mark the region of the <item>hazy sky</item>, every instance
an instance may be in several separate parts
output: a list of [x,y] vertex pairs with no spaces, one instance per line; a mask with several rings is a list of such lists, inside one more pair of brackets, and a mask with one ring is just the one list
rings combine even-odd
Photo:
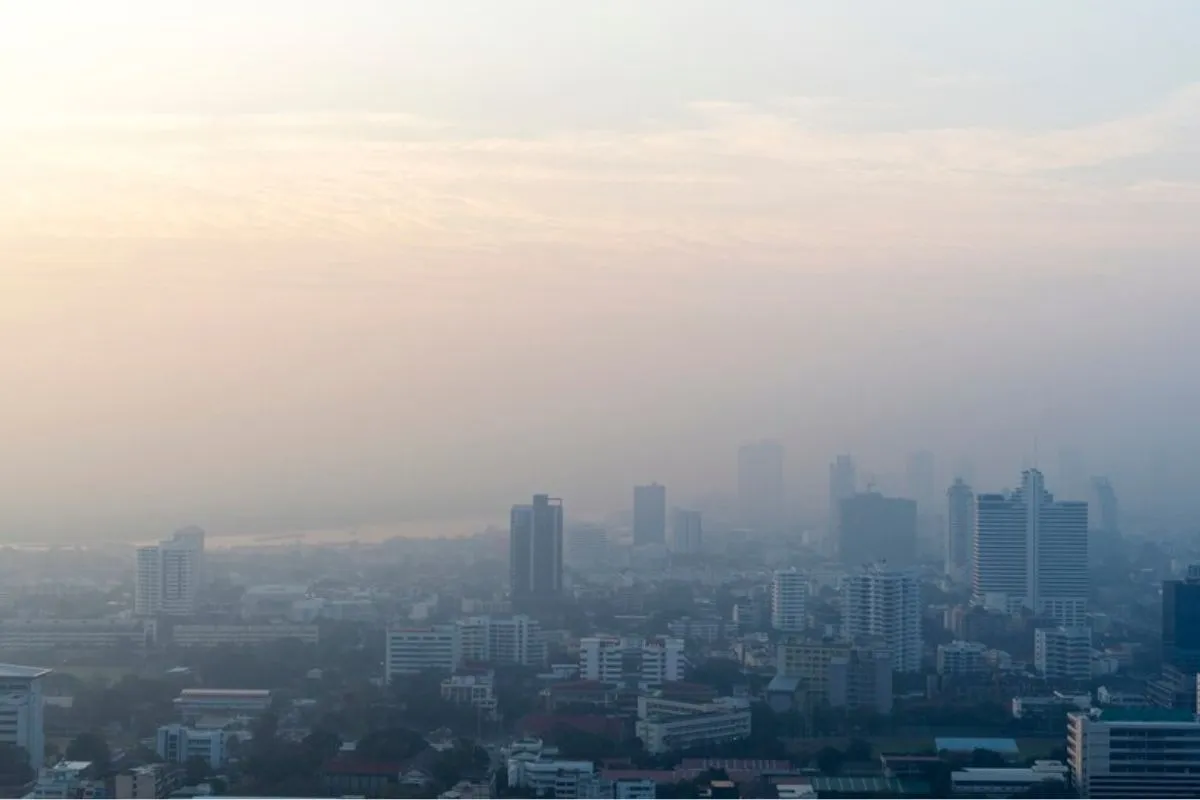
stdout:
[[834,452],[853,451],[869,472],[894,470],[909,449],[933,449],[944,464],[969,453],[985,485],[1008,480],[1038,441],[1081,448],[1091,463],[1137,484],[1153,463],[1196,464],[1200,387],[1190,350],[1200,339],[1194,299],[1200,289],[1200,4],[1193,2],[919,2],[436,0],[64,2],[0,0],[0,441],[0,535],[142,533],[194,521],[213,527],[493,513],[539,489],[563,495],[570,510],[627,503],[632,483],[658,479],[679,499],[732,485],[737,443],[766,435],[784,438],[798,494],[824,497],[825,463]]

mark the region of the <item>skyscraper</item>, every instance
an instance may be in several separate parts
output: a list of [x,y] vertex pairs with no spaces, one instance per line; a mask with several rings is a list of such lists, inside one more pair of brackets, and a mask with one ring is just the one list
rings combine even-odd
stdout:
[[1165,581],[1162,587],[1162,659],[1164,663],[1188,673],[1200,672],[1200,564],[1189,565],[1186,579]]
[[886,562],[889,567],[900,568],[914,565],[917,553],[917,504],[912,500],[900,498],[888,498],[877,492],[868,492],[853,495],[840,502],[838,545],[841,561],[848,566],[874,562]]
[[981,494],[976,497],[976,526],[973,589],[975,603],[1013,613],[1025,608],[1049,617],[1067,628],[1085,625],[1088,591],[1088,508],[1086,502],[1058,501],[1045,489],[1042,473],[1034,468],[1023,472],[1021,488],[1009,494]]
[[1107,533],[1118,533],[1120,529],[1119,520],[1119,507],[1116,494],[1108,478],[1101,476],[1092,478],[1092,488],[1096,503],[1095,526],[1097,530]]
[[702,552],[703,544],[702,516],[699,511],[680,509],[676,509],[673,516],[672,531],[672,551],[677,553],[694,554]]
[[959,477],[947,491],[947,534],[945,552],[945,574],[959,581],[966,581],[972,574],[971,562],[973,554],[975,522],[975,497],[970,487]]
[[666,544],[666,491],[664,486],[654,483],[649,485],[634,486],[633,532],[635,545]]
[[512,506],[510,527],[510,591],[514,609],[521,611],[543,609],[551,606],[560,598],[562,590],[563,538],[563,510],[561,500],[543,495],[534,495],[532,504]]
[[739,449],[738,464],[738,495],[741,519],[743,523],[757,529],[769,529],[778,527],[783,523],[785,514],[784,465],[784,448],[778,441],[762,440],[744,445]]
[[919,512],[922,516],[933,514],[935,510],[936,498],[935,462],[933,454],[927,451],[920,451],[911,454],[908,460],[906,478],[908,497],[917,503]]
[[869,565],[847,578],[843,585],[843,609],[842,628],[844,637],[851,640],[883,639],[892,658],[893,670],[900,672],[920,672],[923,647],[920,590],[920,583],[915,574],[906,571],[889,569],[883,565]]

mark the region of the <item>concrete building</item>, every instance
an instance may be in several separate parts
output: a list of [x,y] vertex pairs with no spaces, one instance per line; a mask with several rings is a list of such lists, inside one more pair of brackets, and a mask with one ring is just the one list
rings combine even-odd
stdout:
[[240,646],[244,647],[255,646],[290,639],[311,645],[319,643],[319,627],[314,624],[222,624],[209,625],[176,624],[170,628],[171,641],[175,646],[187,648],[198,647]]
[[664,486],[654,483],[653,484],[634,487],[633,508],[633,540],[635,546],[648,545],[666,545],[666,524],[667,518],[666,491]]
[[138,548],[136,553],[135,612],[138,616],[188,616],[196,612],[204,574],[204,532],[197,528],[189,528],[176,533],[172,539],[163,541],[155,546]]
[[137,619],[79,619],[33,618],[0,620],[0,650],[10,652],[25,650],[84,650],[121,647],[142,650],[154,642],[155,625],[152,621]]
[[849,657],[852,648],[848,642],[790,637],[776,647],[776,670],[778,676],[799,679],[802,683],[800,688],[810,704],[817,705],[829,702],[829,665],[835,658]]
[[9,664],[0,664],[0,744],[8,744],[23,748],[29,756],[31,767],[36,770],[41,768],[44,762],[45,747],[43,678],[52,671],[47,669]]
[[1092,630],[1086,627],[1059,627],[1054,629],[1040,628],[1035,631],[1035,668],[1046,679],[1057,680],[1088,681],[1092,676]]
[[172,763],[184,764],[191,758],[202,758],[212,769],[221,769],[227,762],[229,740],[234,736],[231,732],[220,729],[199,729],[177,724],[159,726],[156,737],[156,751],[160,758]]
[[587,637],[580,640],[580,679],[647,689],[659,686],[664,682],[683,681],[687,662],[684,653],[684,641],[678,638],[664,637],[649,640],[633,637]]
[[775,530],[785,523],[786,512],[784,469],[784,448],[781,443],[771,440],[761,440],[740,446],[738,454],[738,493],[739,517],[742,524],[759,531]]
[[961,479],[956,479],[955,483],[947,490],[947,520],[945,554],[945,574],[956,581],[963,582],[970,580],[972,572],[974,542],[976,518],[975,496],[970,487]]
[[174,700],[174,704],[184,722],[192,722],[204,717],[249,718],[255,717],[270,709],[272,698],[270,690],[196,688],[182,690],[179,696]]
[[830,707],[855,710],[860,709],[883,715],[890,714],[893,706],[893,667],[891,655],[886,648],[853,647],[845,654],[831,658],[828,667],[828,694]]
[[838,544],[840,559],[845,566],[854,567],[873,562],[885,563],[892,568],[906,568],[915,565],[917,557],[917,503],[908,499],[886,497],[877,492],[867,492],[854,495],[841,501],[839,516]]
[[974,602],[1009,614],[1028,609],[1069,628],[1086,624],[1088,593],[1088,505],[1080,501],[1057,501],[1045,488],[1041,471],[1031,469],[1024,472],[1020,489],[1008,494],[982,494],[976,497],[976,529],[973,586]]
[[181,786],[185,772],[181,768],[167,764],[151,764],[132,768],[116,775],[114,779],[114,796],[126,800],[151,800],[168,797]]
[[585,522],[574,522],[567,528],[564,559],[573,567],[582,570],[590,570],[607,565],[612,555],[607,531],[602,525]]
[[672,520],[672,552],[683,554],[697,554],[703,552],[703,539],[702,516],[699,511],[680,509],[675,509]]
[[454,704],[474,707],[490,717],[495,714],[497,707],[497,700],[494,693],[494,676],[489,673],[482,675],[454,675],[442,680],[440,687],[441,698]]
[[[956,797],[968,797],[973,796],[990,797],[1033,796],[1058,796],[1067,783],[1070,769],[1060,761],[1039,760],[1029,767],[967,768],[951,772],[952,795]],[[1056,785],[1057,793],[1049,794]]]
[[939,645],[937,649],[937,672],[941,675],[972,675],[989,673],[992,669],[987,657],[988,647],[982,643],[957,640],[949,644]]
[[512,506],[510,522],[510,591],[514,609],[524,612],[551,608],[561,599],[563,567],[563,509],[561,500],[544,495],[534,495],[532,504]]
[[1200,722],[1193,711],[1145,708],[1141,709],[1093,709],[1087,712],[1075,712],[1068,715],[1068,760],[1075,788],[1083,798],[1192,798],[1200,796]]
[[395,628],[387,630],[385,657],[385,678],[390,683],[396,676],[410,675],[425,671],[456,672],[463,663],[461,635],[457,626],[451,624],[414,628]]
[[718,745],[751,736],[751,715],[748,702],[725,698],[709,703],[691,703],[639,697],[638,719],[635,726],[637,737],[642,741],[647,752],[657,754],[703,746]]
[[920,672],[923,647],[921,626],[922,612],[919,581],[913,573],[888,569],[882,565],[871,565],[848,577],[843,585],[842,636],[851,641],[860,639],[883,640],[892,657],[894,669],[899,672]]
[[104,778],[90,761],[60,761],[52,766],[40,768],[33,786],[23,797],[48,800],[63,798],[102,798],[107,796]]
[[771,589],[771,625],[774,630],[789,633],[800,633],[807,629],[806,602],[809,589],[807,575],[794,569],[780,570],[774,572]]

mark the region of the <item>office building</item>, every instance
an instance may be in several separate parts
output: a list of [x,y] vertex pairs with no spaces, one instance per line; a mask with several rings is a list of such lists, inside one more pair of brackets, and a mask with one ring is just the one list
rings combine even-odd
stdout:
[[1095,501],[1095,514],[1091,515],[1095,520],[1095,529],[1104,533],[1115,534],[1120,532],[1118,499],[1109,479],[1101,476],[1092,478],[1092,490]]
[[664,486],[654,483],[649,485],[634,487],[633,524],[633,538],[635,546],[650,545],[666,545],[666,491]]
[[879,564],[866,567],[845,580],[842,591],[842,633],[847,640],[870,639],[883,641],[893,660],[893,668],[898,672],[920,672],[923,646],[922,633],[922,610],[919,581],[913,573],[889,569]]
[[657,754],[708,746],[715,746],[749,737],[752,731],[751,714],[748,702],[725,697],[708,703],[694,703],[678,701],[664,701],[644,696],[639,698],[638,717],[635,726],[636,734],[649,754]]
[[461,663],[472,664],[542,666],[546,659],[545,643],[539,621],[526,615],[480,616],[459,620],[454,623]]
[[219,728],[195,728],[177,724],[159,726],[156,736],[156,751],[159,757],[170,763],[185,764],[191,759],[201,759],[213,769],[219,769],[227,764],[229,743],[234,734]]
[[1162,662],[1185,671],[1200,672],[1200,564],[1189,565],[1185,579],[1165,581],[1162,586]]
[[893,660],[888,649],[866,646],[851,647],[846,653],[832,657],[828,665],[828,701],[831,708],[854,710],[864,710],[883,715],[890,714],[893,707]]
[[13,745],[22,749],[28,754],[30,767],[36,770],[40,769],[44,762],[45,747],[43,678],[52,671],[47,669],[9,664],[0,664],[0,744]]
[[1060,761],[1038,760],[1028,767],[968,767],[951,772],[952,797],[1063,797],[1070,769]]
[[697,554],[703,552],[703,540],[702,517],[699,511],[680,509],[676,509],[673,515],[672,524],[672,551],[681,554]]
[[170,628],[170,641],[174,646],[184,648],[211,648],[227,646],[252,647],[285,640],[294,640],[303,644],[316,645],[319,641],[319,626],[312,624],[285,624],[176,624]]
[[738,497],[741,522],[754,530],[774,530],[783,525],[785,516],[784,448],[781,443],[771,440],[763,440],[743,445],[738,451]]
[[142,547],[136,550],[135,613],[139,616],[186,616],[196,613],[204,574],[204,532],[198,528],[186,528],[176,533],[172,539],[163,541],[156,546]]
[[567,528],[564,558],[568,564],[577,569],[586,570],[604,566],[609,562],[610,552],[608,534],[605,528],[593,523],[577,522],[572,524]]
[[497,708],[497,700],[494,693],[494,675],[490,673],[486,674],[453,675],[443,680],[440,685],[441,698],[456,705],[473,707],[488,715],[493,715]]
[[906,479],[908,497],[917,503],[919,512],[922,516],[935,514],[936,494],[935,463],[933,454],[927,451],[921,451],[910,454],[907,464]]
[[1040,628],[1035,631],[1035,667],[1041,676],[1049,680],[1089,681],[1092,676],[1092,630],[1087,627],[1060,627],[1051,629]]
[[806,639],[799,637],[788,637],[776,647],[776,676],[799,679],[802,690],[806,693],[808,702],[813,706],[829,702],[829,666],[834,658],[848,657],[852,648],[851,643],[826,639]]
[[1110,708],[1069,713],[1068,718],[1068,760],[1075,790],[1084,798],[1200,798],[1200,724],[1194,710],[1176,710],[1145,708],[1131,709]]
[[631,688],[646,689],[656,687],[666,682],[683,681],[687,663],[684,653],[684,640],[671,637],[660,637],[648,640],[634,637],[586,637],[580,640],[579,678],[584,680],[618,684]]
[[532,504],[513,506],[511,513],[510,542],[510,589],[514,609],[523,612],[551,609],[561,599],[563,556],[563,509],[561,500],[544,495],[534,495]]
[[131,768],[116,775],[114,779],[115,797],[127,800],[151,800],[168,797],[181,786],[186,772],[179,766],[167,764],[150,764]]
[[981,494],[976,497],[976,528],[973,584],[974,602],[1009,614],[1028,609],[1069,628],[1086,624],[1088,589],[1088,508],[1086,501],[1057,501],[1045,490],[1042,474],[1036,469],[1024,471],[1021,488],[1009,494]]
[[426,671],[453,672],[459,669],[463,662],[462,657],[460,632],[455,624],[414,628],[396,628],[387,630],[385,657],[385,677],[389,682],[399,676],[415,674]]
[[990,672],[991,668],[987,658],[988,647],[982,643],[957,640],[951,643],[937,646],[937,671],[939,675],[958,675],[956,676],[983,674]]
[[976,519],[975,496],[970,487],[960,478],[947,490],[947,520],[945,554],[945,574],[955,580],[961,582],[969,580],[972,574],[972,562]]
[[272,697],[270,690],[245,689],[194,688],[183,690],[173,702],[183,722],[193,722],[206,717],[253,718],[267,711],[271,707]]
[[801,633],[807,628],[806,603],[808,592],[808,579],[806,574],[793,569],[787,570],[779,570],[774,573],[771,589],[771,627],[777,631],[791,633]]
[[105,777],[99,766],[90,761],[64,761],[56,762],[53,766],[39,768],[37,772],[37,779],[29,791],[21,796],[25,798],[45,799],[74,798],[102,798],[107,796]]
[[917,556],[917,504],[912,500],[886,497],[876,492],[854,494],[840,502],[838,546],[842,563],[851,567],[869,563],[882,562],[893,568],[905,568],[915,565]]
[[841,503],[857,494],[857,477],[855,463],[850,455],[840,455],[829,465],[829,485],[828,489],[829,499],[829,545],[828,552],[835,552],[840,526]]

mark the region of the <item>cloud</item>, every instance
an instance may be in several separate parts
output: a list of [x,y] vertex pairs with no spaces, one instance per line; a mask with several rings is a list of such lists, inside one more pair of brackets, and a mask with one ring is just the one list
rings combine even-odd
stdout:
[[839,129],[837,119],[870,112],[829,98],[781,98],[760,106],[723,102],[691,104],[684,123],[637,131],[583,130],[529,138],[472,136],[448,122],[404,114],[158,115],[0,119],[0,144],[23,158],[0,163],[0,238],[35,236],[365,241],[453,249],[540,244],[605,250],[647,248],[777,255],[793,248],[869,250],[1014,246],[1104,247],[1115,243],[1197,244],[1185,217],[1196,197],[1196,187],[1138,181],[1097,187],[1067,175],[1145,154],[1181,154],[1200,120],[1200,86],[1188,86],[1145,113],[1076,128],[1035,132],[977,128],[851,131]]

